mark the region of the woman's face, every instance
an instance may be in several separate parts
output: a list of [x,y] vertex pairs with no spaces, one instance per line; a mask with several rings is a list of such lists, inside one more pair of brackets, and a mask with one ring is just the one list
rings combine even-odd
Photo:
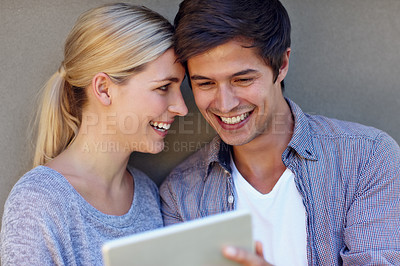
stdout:
[[109,119],[110,128],[113,127],[118,135],[118,149],[151,153],[157,153],[163,150],[164,146],[164,139],[173,121],[175,116],[182,116],[186,115],[188,111],[183,99],[180,89],[185,73],[184,69],[180,63],[176,63],[176,57],[173,49],[170,49],[155,60],[147,64],[144,70],[139,73],[134,75],[122,85],[115,85],[118,87],[114,91],[112,101],[113,110],[109,115],[115,115],[115,119]]

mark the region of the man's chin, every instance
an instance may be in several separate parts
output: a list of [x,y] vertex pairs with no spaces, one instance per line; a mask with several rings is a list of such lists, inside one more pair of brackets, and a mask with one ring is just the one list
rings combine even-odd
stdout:
[[241,136],[227,136],[223,134],[219,134],[219,135],[224,142],[225,143],[232,146],[239,146],[244,145],[250,142],[251,140],[250,138]]

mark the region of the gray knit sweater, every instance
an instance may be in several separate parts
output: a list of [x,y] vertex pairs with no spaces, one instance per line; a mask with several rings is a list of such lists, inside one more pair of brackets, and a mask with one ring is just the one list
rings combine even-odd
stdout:
[[134,168],[128,168],[134,179],[135,186],[133,202],[129,212],[121,216],[107,215],[97,210],[81,197],[78,193],[61,174],[47,167],[39,166],[25,174],[17,183],[12,190],[6,202],[3,216],[0,241],[1,259],[1,265],[102,265],[101,247],[104,241],[160,227],[163,225],[161,214],[159,208],[160,204],[157,187],[145,174]]

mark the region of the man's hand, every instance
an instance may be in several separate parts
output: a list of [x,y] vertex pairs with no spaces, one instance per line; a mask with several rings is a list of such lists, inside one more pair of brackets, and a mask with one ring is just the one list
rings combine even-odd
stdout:
[[256,254],[251,253],[243,249],[230,246],[227,246],[223,248],[222,252],[223,254],[226,258],[239,263],[244,266],[272,266],[272,264],[270,264],[264,260],[262,244],[258,241],[256,241],[255,248]]

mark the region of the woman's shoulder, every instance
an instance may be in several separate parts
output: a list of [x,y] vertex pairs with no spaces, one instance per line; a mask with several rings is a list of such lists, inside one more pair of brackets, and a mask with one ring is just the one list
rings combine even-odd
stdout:
[[[68,214],[70,198],[66,197],[67,186],[63,184],[63,176],[48,167],[40,166],[31,170],[21,177],[11,191],[6,201],[2,221],[1,241],[5,243],[2,249],[2,255],[7,254],[7,260],[16,260],[25,261],[28,259],[32,260],[36,258],[43,260],[47,258],[45,254],[48,250],[48,244],[57,242],[54,232],[60,233],[63,229],[66,233],[69,222],[69,215]],[[28,249],[32,253],[25,253]],[[13,252],[17,252],[15,256]]]
[[126,167],[133,177],[135,182],[135,185],[149,187],[158,189],[157,188],[157,187],[153,180],[151,180],[149,176],[142,171],[129,165]]
[[157,185],[144,173],[140,170],[128,165],[127,167],[128,171],[132,174],[134,181],[134,198],[132,204],[133,208],[131,208],[135,210],[135,221],[136,225],[140,228],[140,231],[148,230],[157,228],[163,226],[162,218],[160,210],[160,199]]
[[61,207],[59,203],[65,201],[66,196],[70,193],[70,188],[68,187],[68,183],[62,175],[50,168],[43,166],[39,166],[25,173],[17,182],[12,189],[7,200],[6,205],[14,205],[16,204],[22,206],[29,205],[40,206],[46,205],[48,208],[57,207]]
[[128,165],[127,167],[128,171],[132,174],[134,181],[135,188],[134,188],[136,196],[134,197],[142,201],[147,201],[151,199],[155,200],[155,202],[159,202],[159,191],[157,186],[154,181],[149,178],[145,173],[138,169]]
[[68,182],[61,174],[54,170],[48,167],[44,166],[37,166],[23,175],[18,181],[13,188],[13,190],[17,189],[25,189],[39,191],[37,190],[58,189],[62,189],[68,187]]

